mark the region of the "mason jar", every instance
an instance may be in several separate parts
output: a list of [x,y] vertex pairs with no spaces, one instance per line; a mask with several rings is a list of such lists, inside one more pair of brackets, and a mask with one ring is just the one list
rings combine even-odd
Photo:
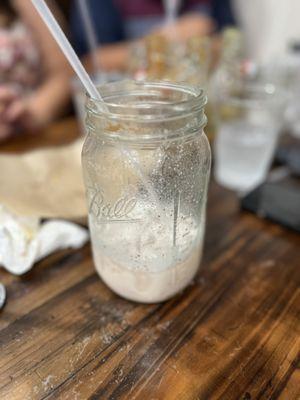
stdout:
[[202,89],[169,83],[124,81],[103,85],[99,89],[104,101],[87,99],[87,134],[82,153],[83,172],[87,198],[89,223],[95,267],[103,281],[115,292],[124,298],[145,303],[152,303],[166,300],[181,291],[193,280],[201,261],[205,222],[206,202],[211,160],[209,143],[203,131],[206,121],[204,109],[207,99]]

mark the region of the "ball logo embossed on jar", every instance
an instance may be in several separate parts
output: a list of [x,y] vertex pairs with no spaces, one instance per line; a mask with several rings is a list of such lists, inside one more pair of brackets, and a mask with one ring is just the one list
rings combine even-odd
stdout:
[[136,222],[138,219],[133,219],[130,215],[134,209],[137,203],[136,198],[127,195],[120,198],[115,201],[110,203],[105,201],[105,197],[101,189],[96,189],[91,199],[89,207],[89,212],[97,218],[97,223],[122,222]]

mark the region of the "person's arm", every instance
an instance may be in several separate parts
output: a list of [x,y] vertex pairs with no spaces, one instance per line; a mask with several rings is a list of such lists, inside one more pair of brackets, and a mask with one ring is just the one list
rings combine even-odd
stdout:
[[175,38],[181,41],[185,41],[190,38],[196,36],[203,36],[210,35],[214,30],[215,25],[213,19],[206,15],[197,12],[193,12],[184,15],[178,18],[174,25],[166,25],[159,29],[154,32],[157,33],[162,34],[171,40]]
[[[197,13],[187,14],[179,18],[174,26],[163,26],[155,29],[152,33],[166,36],[170,40],[175,38],[184,41],[193,36],[199,36],[208,35],[212,33],[214,29],[213,21],[208,17]],[[131,47],[134,42],[132,41],[124,41],[119,43],[102,45],[98,51],[98,55],[100,64],[104,70],[126,70]],[[84,58],[85,66],[92,72],[92,65],[90,56],[89,55]]]
[[[119,43],[102,45],[98,50],[97,53],[100,63],[101,68],[105,71],[119,71],[126,70],[129,56],[130,48],[134,42],[125,41]],[[91,72],[93,72],[93,67],[91,57],[88,55],[84,57],[84,64],[87,69]]]
[[30,129],[44,125],[65,111],[70,97],[70,85],[69,81],[71,74],[71,70],[64,57],[51,35],[32,5],[30,0],[14,0],[13,5],[22,21],[24,21],[31,31],[40,52],[42,64],[42,84],[27,98],[12,102],[7,112],[7,117],[9,122],[13,122],[21,118]]
[[[112,1],[107,1],[104,10],[100,8],[98,0],[90,0],[90,4],[93,11],[92,17],[93,17],[100,42],[102,43],[98,53],[99,60],[101,65],[104,70],[126,70],[131,47],[133,43],[129,41],[124,40],[122,21],[118,12]],[[203,13],[196,10],[187,10],[191,12],[179,18],[174,26],[164,26],[154,29],[153,34],[162,34],[171,39],[175,37],[183,41],[192,36],[203,35],[208,35],[213,31],[214,27],[213,20],[202,9]],[[73,34],[79,53],[86,53],[87,49],[84,31],[79,23],[80,19],[79,11],[74,7],[72,20]],[[85,58],[85,64],[89,70],[92,70],[91,60],[88,54]],[[112,44],[113,41],[118,42]]]

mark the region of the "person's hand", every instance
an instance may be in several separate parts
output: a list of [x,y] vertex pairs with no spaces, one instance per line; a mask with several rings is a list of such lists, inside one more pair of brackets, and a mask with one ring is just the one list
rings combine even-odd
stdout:
[[177,19],[175,23],[171,25],[165,25],[154,32],[164,36],[170,40],[178,39],[184,41],[194,36],[203,36],[211,34],[214,29],[214,25],[212,20],[208,17],[198,14],[194,13],[185,15]]
[[10,122],[8,118],[7,113],[12,105],[16,102],[19,96],[18,91],[14,87],[6,85],[1,85],[0,88],[0,140],[4,140],[13,134],[15,130],[14,124]]
[[5,113],[5,119],[6,123],[10,125],[12,130],[19,131],[22,129],[25,130],[32,130],[36,126],[35,115],[32,111],[30,104],[30,100],[25,97],[20,97],[15,99],[7,106]]
[[17,90],[12,87],[2,87],[0,89],[0,141],[5,139],[23,130],[30,131],[36,130],[40,124],[37,107],[35,107],[31,98],[20,95]]

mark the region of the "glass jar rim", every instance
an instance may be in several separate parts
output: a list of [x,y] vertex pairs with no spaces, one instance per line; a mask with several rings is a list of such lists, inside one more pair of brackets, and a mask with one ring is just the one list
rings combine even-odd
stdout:
[[[203,110],[207,102],[207,98],[204,90],[197,86],[160,81],[147,81],[123,80],[122,81],[112,82],[97,86],[103,98],[100,100],[92,98],[88,95],[86,105],[87,111],[93,114],[116,119],[137,120],[140,122],[148,122],[152,120],[160,121],[160,119],[164,121],[180,118],[184,115],[191,114]],[[158,95],[159,90],[164,91],[175,96],[182,98],[167,101],[163,103],[155,102],[148,100],[148,102],[134,103],[127,102],[122,104],[118,101],[122,98],[132,96]],[[158,107],[163,107],[164,111],[159,115],[153,111]]]

